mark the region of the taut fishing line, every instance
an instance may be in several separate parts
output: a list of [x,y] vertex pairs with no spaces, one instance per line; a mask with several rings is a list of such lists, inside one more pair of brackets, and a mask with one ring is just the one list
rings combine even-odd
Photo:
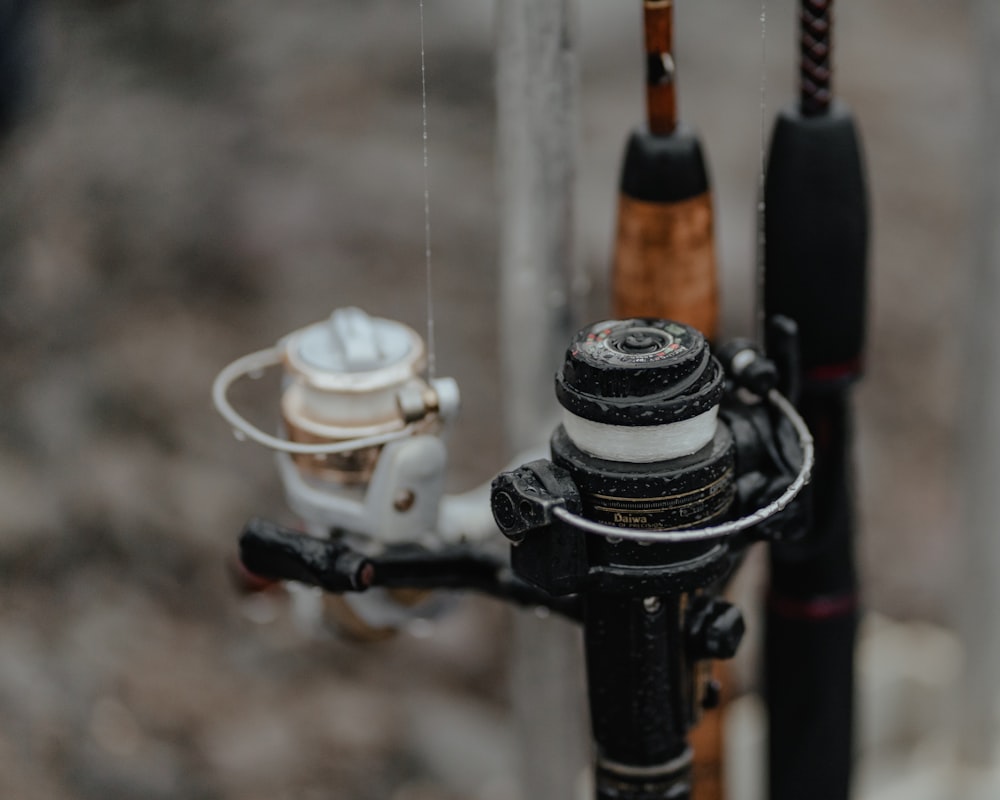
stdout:
[[767,158],[766,147],[767,77],[767,50],[766,39],[767,25],[766,0],[761,0],[760,12],[761,50],[759,115],[759,168],[758,183],[756,271],[757,307],[756,332],[758,341],[765,342],[765,324],[764,291],[766,248],[766,234],[765,225],[766,207],[765,190],[766,162]]
[[424,188],[424,216],[427,330],[427,377],[432,380],[435,376],[436,360],[434,325],[431,232],[429,165],[428,118],[425,42],[424,1],[419,0],[420,59],[422,115],[422,145]]

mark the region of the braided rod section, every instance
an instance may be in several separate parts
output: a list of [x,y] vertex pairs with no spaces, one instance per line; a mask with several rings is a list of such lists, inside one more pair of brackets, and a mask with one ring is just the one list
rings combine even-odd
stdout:
[[802,0],[800,14],[800,110],[804,116],[818,116],[827,113],[832,101],[831,81],[832,77],[832,48],[831,41],[833,0]]

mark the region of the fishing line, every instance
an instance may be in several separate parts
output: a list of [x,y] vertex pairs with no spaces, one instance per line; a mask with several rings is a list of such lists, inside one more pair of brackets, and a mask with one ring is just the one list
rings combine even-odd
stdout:
[[760,88],[759,109],[759,162],[757,219],[756,288],[757,292],[756,333],[758,342],[765,342],[765,320],[764,295],[766,244],[765,218],[766,214],[765,183],[767,154],[766,149],[767,73],[767,44],[766,40],[767,24],[766,0],[761,0],[760,13],[761,45]]
[[422,115],[422,140],[424,195],[424,226],[427,334],[427,380],[434,379],[436,367],[432,267],[429,164],[428,115],[425,40],[424,1],[419,0],[420,59]]

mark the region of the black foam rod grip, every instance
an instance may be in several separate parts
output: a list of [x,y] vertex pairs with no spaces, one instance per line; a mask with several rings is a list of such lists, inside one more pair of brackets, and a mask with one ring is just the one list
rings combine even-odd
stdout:
[[771,143],[765,186],[765,312],[768,318],[780,313],[794,319],[799,327],[802,368],[806,376],[830,370],[851,373],[859,372],[865,336],[869,208],[863,154],[855,121],[845,105],[836,102],[826,115],[807,117],[794,108],[785,109],[778,115]]

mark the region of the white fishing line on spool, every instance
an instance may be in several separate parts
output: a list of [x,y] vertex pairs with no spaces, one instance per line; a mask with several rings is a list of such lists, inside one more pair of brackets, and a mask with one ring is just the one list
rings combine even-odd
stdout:
[[799,494],[811,480],[815,459],[815,448],[813,438],[805,422],[795,409],[794,405],[776,390],[771,389],[766,396],[767,401],[786,417],[796,432],[802,453],[802,465],[794,480],[778,498],[752,513],[737,519],[699,529],[676,531],[654,531],[613,526],[587,519],[571,512],[564,507],[553,508],[552,515],[567,524],[579,530],[613,540],[624,540],[652,544],[700,542],[725,539],[760,524],[785,509]]
[[649,463],[667,460],[693,454],[709,443],[714,436],[717,429],[718,405],[706,412],[693,418],[673,423],[651,426],[618,426],[587,420],[563,408],[563,424],[568,436],[578,448],[595,457],[618,462]]

